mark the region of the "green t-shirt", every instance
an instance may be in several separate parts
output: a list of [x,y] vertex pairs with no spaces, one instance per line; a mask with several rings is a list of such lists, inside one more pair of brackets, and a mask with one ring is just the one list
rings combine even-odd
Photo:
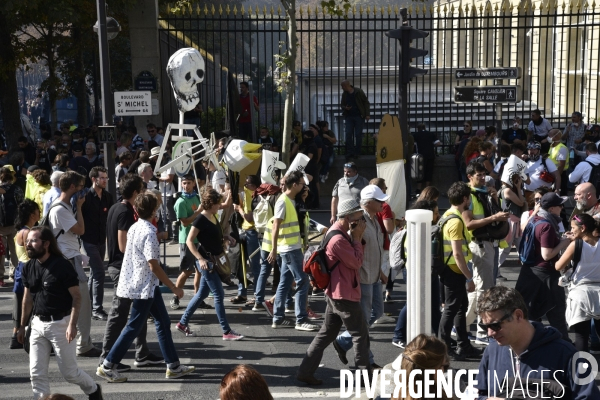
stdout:
[[[186,218],[190,217],[200,206],[200,201],[197,195],[190,198],[186,198],[185,196],[180,196],[177,200],[174,206],[174,209],[177,219]],[[187,237],[191,229],[192,223],[185,227],[181,224],[179,228],[179,243],[182,244],[186,243]],[[194,239],[194,243],[198,243],[197,239]]]

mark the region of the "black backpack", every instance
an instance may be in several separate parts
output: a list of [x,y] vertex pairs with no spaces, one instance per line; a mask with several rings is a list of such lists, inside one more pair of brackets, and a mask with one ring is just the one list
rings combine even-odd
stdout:
[[600,188],[600,163],[596,165],[586,160],[583,161],[587,163],[592,167],[589,178],[588,182],[593,184],[594,188],[595,186],[597,193]]
[[444,243],[443,232],[443,227],[448,221],[454,218],[460,218],[455,214],[450,214],[440,219],[437,224],[432,227],[431,235],[432,239],[432,260],[431,262],[432,272],[441,275],[452,255],[451,253],[446,259],[444,256],[443,241]]
[[[484,240],[487,241],[500,240],[505,239],[509,232],[509,225],[508,221],[498,221],[486,225],[473,231],[473,237],[480,241]],[[471,192],[482,205],[484,210],[484,217],[489,217],[499,212],[503,212],[503,211],[497,201],[488,193],[472,190]]]
[[13,226],[17,212],[18,205],[24,200],[24,194],[22,189],[17,184],[9,184],[1,187],[7,192],[0,196],[0,226],[4,227]]

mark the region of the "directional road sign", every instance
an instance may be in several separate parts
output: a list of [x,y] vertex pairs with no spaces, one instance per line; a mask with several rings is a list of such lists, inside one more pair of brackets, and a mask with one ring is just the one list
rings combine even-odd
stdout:
[[114,94],[115,114],[121,116],[133,116],[152,115],[151,91],[130,91],[128,92],[115,92]]
[[516,103],[520,101],[520,86],[515,85],[513,86],[472,86],[454,87],[454,99],[456,103]]
[[463,80],[477,80],[500,79],[517,79],[521,77],[521,68],[517,67],[499,67],[497,68],[463,68],[455,70],[455,78]]
[[115,126],[99,126],[98,128],[99,138],[99,142],[102,143],[116,143]]

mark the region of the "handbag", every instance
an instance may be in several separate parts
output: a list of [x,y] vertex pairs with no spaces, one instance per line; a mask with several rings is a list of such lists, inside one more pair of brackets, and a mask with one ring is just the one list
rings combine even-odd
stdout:
[[544,169],[544,170],[540,175],[540,179],[545,182],[550,183],[554,183],[555,179],[554,175],[549,172],[545,163],[546,163],[547,158],[544,156],[542,156],[542,165]]
[[[213,266],[211,270],[217,272],[222,282],[228,284],[231,282],[231,268],[227,254],[223,250],[220,254],[216,255],[209,252],[200,243],[200,247],[205,254],[206,254],[207,258]],[[221,235],[223,238],[223,233],[222,228],[220,224],[216,224],[221,231]]]

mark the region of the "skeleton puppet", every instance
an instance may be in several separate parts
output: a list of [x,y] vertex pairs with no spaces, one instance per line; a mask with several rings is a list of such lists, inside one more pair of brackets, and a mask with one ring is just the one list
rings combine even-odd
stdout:
[[197,85],[203,81],[205,72],[205,62],[199,51],[193,48],[183,48],[175,52],[170,58],[166,70],[170,80],[180,113],[180,123],[183,123],[183,114],[184,112],[193,110],[199,101],[199,94]]

